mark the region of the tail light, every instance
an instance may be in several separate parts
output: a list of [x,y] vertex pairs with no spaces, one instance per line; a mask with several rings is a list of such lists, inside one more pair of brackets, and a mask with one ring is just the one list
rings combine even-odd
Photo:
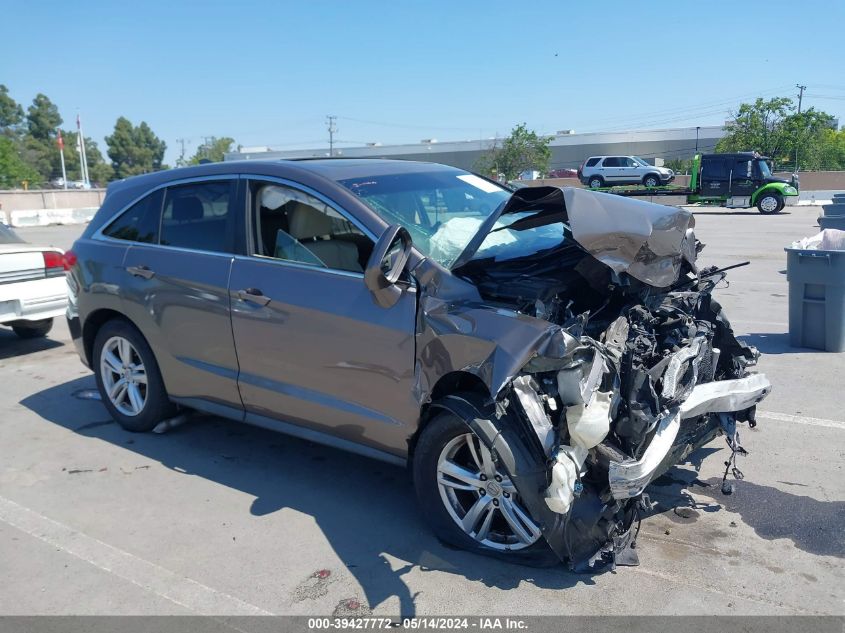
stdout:
[[72,250],[68,250],[63,257],[63,266],[66,271],[71,269],[77,262],[77,256]]
[[45,268],[48,276],[65,272],[64,263],[62,253],[55,251],[44,251],[42,254]]

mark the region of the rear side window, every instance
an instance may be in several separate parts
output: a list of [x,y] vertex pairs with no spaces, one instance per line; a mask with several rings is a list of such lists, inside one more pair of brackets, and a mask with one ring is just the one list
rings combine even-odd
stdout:
[[133,205],[102,231],[104,235],[116,239],[147,243],[157,243],[158,241],[163,192],[159,190],[152,193]]
[[620,163],[620,159],[617,157],[606,157],[603,162],[603,167],[617,167],[621,166]]
[[591,159],[590,157],[586,163],[587,168],[588,167],[594,167],[599,162],[600,158],[598,157],[592,157]]
[[161,226],[161,244],[165,245],[198,250],[229,253],[234,252],[234,218],[233,205],[235,180],[221,180],[196,183],[166,188]]
[[726,177],[724,166],[724,161],[721,159],[704,159],[702,162],[702,177],[711,179],[716,178],[721,178]]

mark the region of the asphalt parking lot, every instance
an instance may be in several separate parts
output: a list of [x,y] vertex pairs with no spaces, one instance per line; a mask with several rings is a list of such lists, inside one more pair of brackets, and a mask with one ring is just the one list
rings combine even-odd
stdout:
[[[729,498],[720,493],[721,472],[728,450],[720,437],[648,489],[657,508],[643,523],[638,543],[641,565],[593,577],[571,574],[562,568],[538,569],[515,566],[445,548],[428,532],[404,470],[292,438],[204,415],[163,435],[135,435],[118,428],[98,401],[80,397],[95,388],[93,376],[79,361],[63,322],[45,340],[19,341],[8,329],[0,329],[0,558],[0,614],[330,614],[334,611],[383,615],[676,614],[845,614],[845,471],[845,417],[842,394],[845,383],[845,355],[788,347],[785,245],[816,232],[817,207],[794,207],[773,218],[750,212],[704,211],[697,213],[697,236],[708,245],[701,255],[704,264],[728,265],[749,259],[753,264],[730,272],[730,285],[715,292],[739,333],[765,353],[758,368],[769,375],[775,390],[759,409],[757,429],[742,433],[749,455],[739,463],[746,476]],[[69,247],[81,227],[49,227],[19,231],[29,241]]]

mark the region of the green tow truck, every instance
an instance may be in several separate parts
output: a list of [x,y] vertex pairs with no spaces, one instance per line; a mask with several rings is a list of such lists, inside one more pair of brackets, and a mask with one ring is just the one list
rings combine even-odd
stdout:
[[686,204],[732,208],[751,208],[756,206],[761,214],[774,214],[780,212],[788,202],[793,205],[798,200],[799,184],[797,173],[789,181],[775,177],[772,173],[770,159],[755,152],[717,154],[695,154],[689,187],[671,185],[655,187],[635,186],[622,186],[602,188],[596,190],[624,196],[686,196]]

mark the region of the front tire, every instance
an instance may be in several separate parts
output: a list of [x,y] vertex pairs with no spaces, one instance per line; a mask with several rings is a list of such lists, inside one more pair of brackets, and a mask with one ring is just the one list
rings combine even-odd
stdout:
[[31,339],[44,337],[49,333],[53,326],[53,318],[29,322],[25,325],[17,325],[11,326],[14,332],[20,339]]
[[419,504],[427,521],[438,538],[445,543],[474,552],[495,556],[514,563],[545,566],[559,563],[543,538],[539,525],[528,513],[508,475],[497,463],[481,440],[465,423],[452,413],[444,411],[429,422],[422,432],[416,446],[413,463],[414,484]]
[[772,192],[765,192],[759,199],[757,203],[758,210],[762,214],[775,214],[782,210],[785,204],[783,198],[778,193]]
[[153,352],[141,333],[131,324],[122,320],[112,320],[103,325],[98,332],[94,343],[93,366],[102,400],[112,416],[124,429],[134,432],[150,431],[161,421],[175,414],[175,407],[169,400]]
[[605,187],[603,178],[599,176],[593,176],[589,178],[588,183],[589,188],[594,189]]
[[649,174],[644,177],[643,181],[643,185],[650,188],[660,186],[661,182],[659,176],[653,174]]

